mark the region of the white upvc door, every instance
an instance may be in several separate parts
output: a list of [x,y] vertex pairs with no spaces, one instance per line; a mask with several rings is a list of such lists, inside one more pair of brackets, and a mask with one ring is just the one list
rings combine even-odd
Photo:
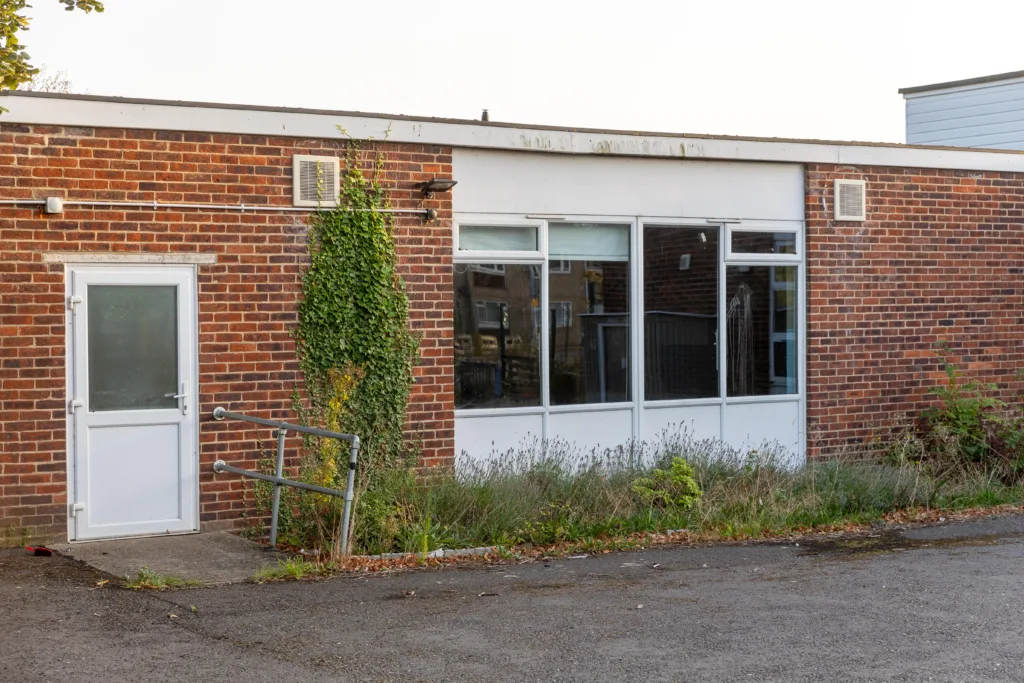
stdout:
[[68,269],[68,315],[69,538],[76,540],[188,532],[198,530],[197,430],[195,272],[192,267],[86,266]]

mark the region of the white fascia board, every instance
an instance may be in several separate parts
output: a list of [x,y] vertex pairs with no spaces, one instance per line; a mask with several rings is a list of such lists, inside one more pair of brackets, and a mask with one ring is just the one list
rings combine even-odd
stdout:
[[174,103],[72,99],[7,95],[0,102],[10,112],[0,115],[0,123],[11,123],[232,134],[325,139],[387,139],[393,142],[512,151],[615,156],[731,160],[800,163],[814,163],[1024,172],[1024,153],[807,141],[676,136],[474,124],[470,121],[423,120],[315,112],[268,110]]

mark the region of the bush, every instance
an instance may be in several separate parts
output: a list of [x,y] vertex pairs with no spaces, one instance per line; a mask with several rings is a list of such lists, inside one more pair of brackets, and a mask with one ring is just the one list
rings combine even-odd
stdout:
[[[973,379],[965,380],[956,366],[947,356],[948,351],[944,346],[940,348],[947,382],[929,392],[938,398],[938,404],[923,411],[916,427],[916,436],[921,445],[920,453],[910,455],[909,460],[922,462],[932,474],[940,479],[992,474],[1005,484],[1020,483],[1024,474],[1024,422],[1019,409],[994,396],[998,388],[993,384],[985,384]],[[909,443],[911,439],[904,437],[901,443]]]
[[667,512],[680,512],[693,506],[703,492],[694,478],[694,471],[682,457],[673,457],[668,471],[657,468],[653,469],[650,476],[637,478],[632,485],[632,489],[642,505],[655,508]]

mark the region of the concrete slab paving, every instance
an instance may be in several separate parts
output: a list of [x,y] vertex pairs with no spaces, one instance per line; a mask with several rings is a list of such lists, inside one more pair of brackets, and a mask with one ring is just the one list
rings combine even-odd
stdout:
[[206,585],[217,585],[244,582],[264,566],[275,565],[283,555],[231,533],[222,531],[182,535],[110,540],[52,546],[59,553],[83,562],[100,571],[119,577],[127,575],[134,577],[144,567],[164,576],[199,582]]

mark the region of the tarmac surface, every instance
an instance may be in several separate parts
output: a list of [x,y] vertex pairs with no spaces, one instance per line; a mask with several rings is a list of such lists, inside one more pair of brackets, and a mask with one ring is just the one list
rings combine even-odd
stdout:
[[135,592],[96,583],[110,577],[65,557],[34,557],[21,550],[0,550],[0,681],[353,681],[1024,681],[1024,516],[1005,517],[845,539],[794,544],[675,548],[481,568],[433,570],[262,585],[239,584],[161,592]]

